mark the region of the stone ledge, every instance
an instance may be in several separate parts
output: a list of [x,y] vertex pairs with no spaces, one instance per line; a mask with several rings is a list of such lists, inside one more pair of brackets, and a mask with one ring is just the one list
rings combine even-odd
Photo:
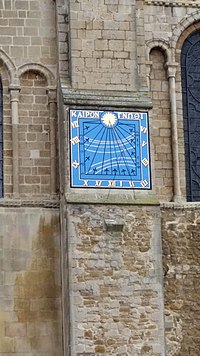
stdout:
[[57,200],[49,199],[40,200],[34,199],[35,200],[21,199],[0,199],[0,207],[34,207],[39,208],[37,207],[48,208],[58,208],[60,207],[60,203],[58,199]]
[[156,196],[154,195],[144,195],[133,197],[132,195],[128,194],[121,194],[109,195],[109,192],[107,195],[99,193],[94,194],[88,193],[66,193],[65,196],[66,203],[71,204],[93,204],[114,205],[136,205],[155,206],[159,206],[160,204]]
[[186,202],[178,203],[172,202],[168,202],[164,203],[164,202],[160,204],[161,210],[162,208],[169,209],[179,210],[182,209],[195,209],[200,210],[200,202]]
[[150,98],[147,92],[133,92],[128,95],[124,92],[100,91],[90,91],[86,90],[82,91],[78,91],[70,89],[62,85],[62,91],[64,103],[66,105],[71,105],[93,107],[106,107],[127,108],[136,109],[134,108],[143,109],[152,109],[152,103]]

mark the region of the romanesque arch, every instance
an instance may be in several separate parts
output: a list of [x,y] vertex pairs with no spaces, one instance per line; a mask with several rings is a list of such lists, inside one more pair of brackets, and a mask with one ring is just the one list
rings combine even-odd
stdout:
[[197,11],[193,12],[182,19],[177,25],[173,31],[170,43],[170,47],[172,50],[172,54],[173,60],[177,59],[176,55],[178,50],[182,47],[184,41],[190,34],[192,32],[200,28],[200,13],[198,9]]
[[23,73],[32,71],[33,72],[38,72],[40,73],[46,78],[48,86],[55,86],[56,84],[55,77],[53,73],[46,67],[41,64],[37,63],[28,63],[19,67],[17,71],[17,76],[20,77]]
[[1,49],[0,50],[0,61],[2,62],[3,66],[5,66],[7,71],[8,71],[10,79],[10,84],[15,84],[16,82],[16,70],[15,66],[13,62],[5,52]]
[[158,48],[164,53],[166,57],[166,61],[169,62],[171,58],[171,54],[169,48],[169,43],[167,41],[160,39],[153,39],[146,42],[146,60],[149,61],[150,59],[150,53],[153,49]]
[[56,127],[56,84],[54,74],[46,67],[38,63],[26,64],[18,68],[17,73],[20,83],[19,106],[19,129],[21,133],[21,140],[18,153],[19,159],[19,174],[22,178],[19,182],[19,193],[23,195],[33,194],[34,195],[48,195],[56,191],[55,165],[56,157],[55,147]]

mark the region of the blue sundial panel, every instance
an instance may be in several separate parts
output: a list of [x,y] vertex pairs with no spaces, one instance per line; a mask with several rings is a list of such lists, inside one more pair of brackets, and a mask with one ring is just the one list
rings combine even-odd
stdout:
[[98,188],[151,189],[150,170],[149,143],[148,126],[148,117],[146,112],[134,112],[75,110],[70,110],[70,135],[71,157],[71,187],[85,187]]

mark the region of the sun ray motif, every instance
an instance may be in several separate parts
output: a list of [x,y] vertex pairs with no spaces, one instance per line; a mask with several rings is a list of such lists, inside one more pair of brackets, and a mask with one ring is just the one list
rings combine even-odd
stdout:
[[108,127],[112,127],[116,125],[117,121],[118,121],[114,113],[106,112],[108,113],[106,113],[102,116],[101,120],[104,125]]

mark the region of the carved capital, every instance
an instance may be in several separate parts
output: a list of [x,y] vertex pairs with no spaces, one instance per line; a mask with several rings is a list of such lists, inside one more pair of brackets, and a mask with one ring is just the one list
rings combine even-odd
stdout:
[[13,102],[18,102],[19,100],[19,95],[21,88],[18,86],[11,86],[9,87],[10,95],[10,101]]
[[47,89],[48,97],[48,102],[51,103],[56,103],[57,99],[57,92],[56,88],[52,87],[54,88],[49,88]]
[[146,76],[149,77],[150,75],[152,65],[152,61],[147,61],[146,64]]
[[168,63],[167,61],[166,65],[168,78],[172,77],[175,78],[176,76],[177,69],[178,65],[177,63]]

